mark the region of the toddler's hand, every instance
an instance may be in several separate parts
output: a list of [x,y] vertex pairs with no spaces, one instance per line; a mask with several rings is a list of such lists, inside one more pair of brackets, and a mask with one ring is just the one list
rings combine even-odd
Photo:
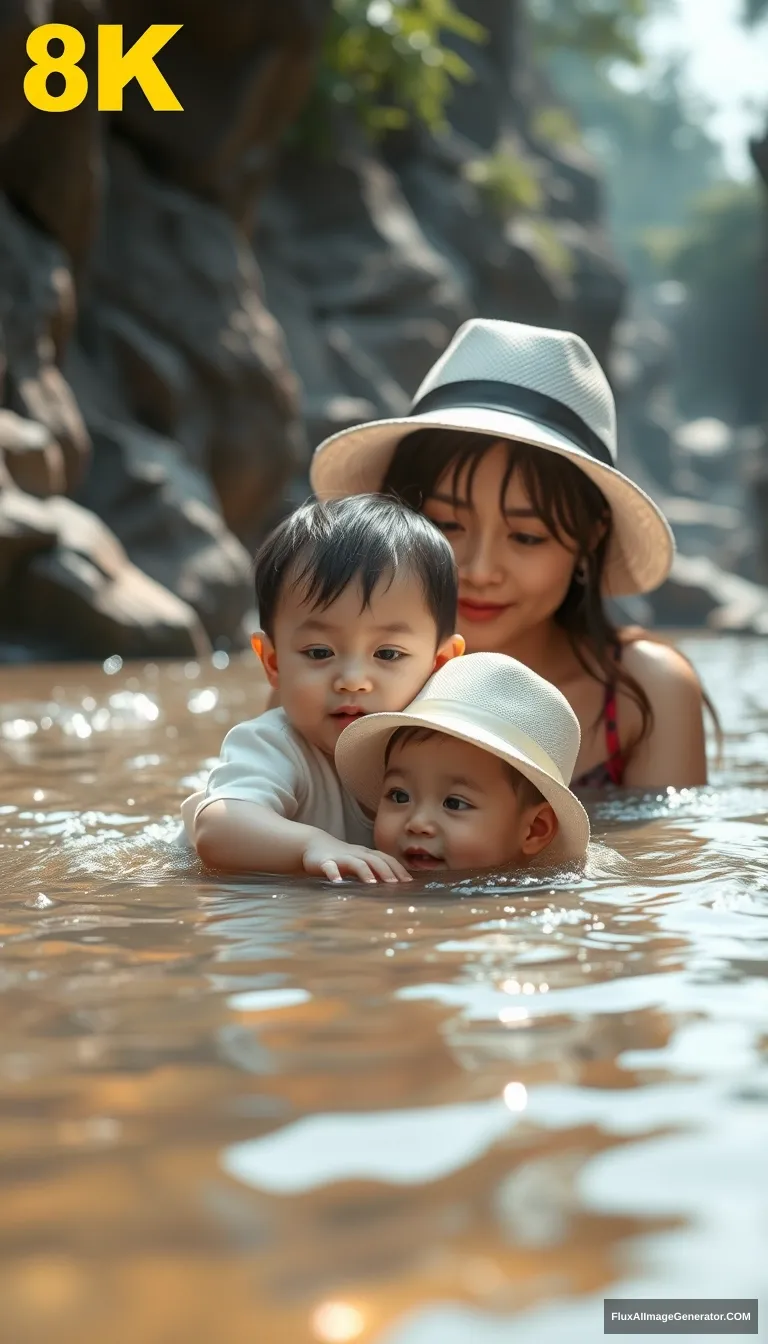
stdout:
[[365,883],[411,881],[412,877],[398,861],[383,853],[362,846],[352,845],[329,837],[310,842],[303,854],[303,868],[309,874],[326,877],[329,881],[338,882],[342,881],[342,874],[357,878]]

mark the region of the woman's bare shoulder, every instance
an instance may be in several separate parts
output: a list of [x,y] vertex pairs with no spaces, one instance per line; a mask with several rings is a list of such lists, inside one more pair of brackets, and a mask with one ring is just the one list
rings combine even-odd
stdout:
[[704,701],[702,687],[694,668],[685,656],[669,644],[641,636],[625,644],[622,651],[622,665],[641,687],[647,697],[652,713],[652,728],[632,747],[624,778],[625,785],[635,787],[693,787],[707,783],[707,770],[703,714]]
[[639,635],[622,644],[622,666],[642,687],[652,701],[658,696],[677,695],[687,701],[692,698],[700,701],[702,693],[701,683],[693,666],[685,656],[670,644],[655,639],[651,636]]

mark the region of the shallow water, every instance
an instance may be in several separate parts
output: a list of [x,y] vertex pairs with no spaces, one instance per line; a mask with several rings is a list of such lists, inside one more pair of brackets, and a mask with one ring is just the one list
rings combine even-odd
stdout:
[[586,879],[543,887],[416,884],[402,895],[312,883],[216,881],[168,848],[169,818],[214,755],[228,724],[259,709],[262,694],[251,660],[222,666],[15,668],[0,672],[1,1009],[0,1337],[14,1344],[231,1344],[363,1341],[367,1344],[559,1344],[602,1338],[602,1298],[609,1296],[757,1296],[768,1287],[768,677],[764,642],[686,640],[729,730],[725,761],[711,790],[597,802],[592,809],[597,844]]

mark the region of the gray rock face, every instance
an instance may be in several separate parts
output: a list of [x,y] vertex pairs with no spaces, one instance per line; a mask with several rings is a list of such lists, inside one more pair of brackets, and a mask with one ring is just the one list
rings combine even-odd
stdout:
[[0,11],[0,571],[30,602],[2,601],[3,621],[18,643],[39,647],[38,613],[45,612],[74,653],[186,653],[220,639],[241,646],[252,599],[250,553],[271,510],[307,458],[296,383],[279,326],[264,304],[261,276],[245,230],[280,141],[308,88],[328,0],[288,0],[278,7],[239,0],[186,5],[183,28],[157,61],[187,109],[174,117],[154,114],[136,85],[128,86],[123,113],[107,118],[96,110],[95,80],[82,107],[56,116],[35,111],[24,101],[25,43],[32,26],[49,21],[72,24],[86,36],[86,73],[95,75],[97,22],[122,22],[126,47],[151,23],[178,19],[141,0],[8,0]]
[[0,410],[0,451],[10,476],[19,487],[32,495],[43,497],[64,492],[66,484],[63,454],[59,445],[47,429],[37,421],[24,418],[9,410]]
[[738,633],[768,634],[768,588],[723,571],[707,558],[677,555],[670,578],[657,593],[651,594],[647,598],[655,623],[663,627],[707,626],[713,629]]
[[[8,78],[0,78],[0,186],[26,217],[35,220],[41,230],[58,242],[77,271],[84,266],[97,224],[103,185],[103,163],[100,150],[105,118],[98,113],[96,93],[97,53],[97,24],[109,20],[103,0],[6,0],[0,9],[0,61],[9,63]],[[26,53],[26,37],[35,26],[51,22],[73,25],[85,38],[86,48],[81,64],[89,82],[89,94],[79,107],[66,113],[50,114],[31,108],[24,98],[23,81],[29,63]],[[8,132],[1,134],[4,121]]]
[[66,490],[74,490],[86,471],[90,456],[90,440],[79,407],[61,371],[61,357],[73,330],[76,313],[74,283],[66,254],[60,245],[23,218],[0,195],[0,333],[4,349],[4,406],[13,412],[42,426],[59,449]]
[[[359,420],[404,413],[426,372],[461,322],[478,313],[541,325],[570,326],[581,332],[605,360],[625,287],[603,228],[601,196],[594,166],[582,151],[556,152],[533,135],[531,111],[538,99],[524,6],[519,0],[462,0],[462,10],[485,26],[489,40],[481,45],[450,39],[477,75],[471,83],[457,86],[448,107],[449,127],[439,138],[417,128],[390,136],[377,146],[364,139],[348,114],[338,110],[330,128],[331,155],[318,159],[316,149],[295,148],[285,156],[263,204],[254,238],[270,306],[280,320],[303,390],[303,409],[311,444]],[[540,186],[540,219],[511,202],[497,200],[472,171],[482,158],[500,167],[522,163]],[[286,509],[309,489],[303,474],[285,499]]]
[[170,0],[106,0],[112,20],[124,25],[125,42],[133,41],[152,23],[184,23],[157,61],[184,108],[183,114],[157,116],[135,84],[127,86],[120,130],[138,149],[158,177],[222,208],[228,216],[246,229],[264,189],[286,127],[296,118],[314,79],[317,52],[330,7],[330,0],[189,0],[181,7]]
[[[383,413],[398,414],[407,408],[412,390],[447,343],[458,324],[473,311],[465,291],[450,262],[431,245],[412,212],[394,172],[363,145],[362,137],[341,119],[332,163],[299,153],[286,157],[265,204],[255,246],[263,264],[268,296],[285,325],[291,351],[304,385],[322,405],[357,398]],[[302,331],[305,323],[313,333],[309,341]]]
[[[110,154],[110,189],[102,232],[93,253],[94,286],[83,312],[83,329],[90,337],[81,359],[91,366],[90,390],[77,386],[92,415],[100,416],[94,401],[102,389],[109,389],[112,419],[132,418],[140,429],[168,439],[183,449],[175,457],[205,478],[199,487],[211,507],[216,497],[226,526],[248,547],[253,547],[265,507],[304,462],[304,440],[299,421],[297,383],[288,365],[282,333],[263,303],[260,275],[252,253],[236,226],[222,211],[152,177],[131,150],[117,144]],[[172,471],[173,455],[165,454],[164,470]],[[83,502],[90,504],[88,491],[99,487],[87,482]],[[116,515],[109,520],[120,531]]]
[[125,658],[145,656],[197,656],[210,651],[210,643],[193,608],[130,563],[120,543],[98,518],[62,496],[40,501],[6,484],[0,496],[0,575],[3,585],[2,617],[6,631],[17,633],[20,641],[40,645],[54,638],[59,655],[102,658],[106,649]]
[[[537,132],[534,112],[543,97],[529,40],[524,0],[461,0],[461,7],[489,30],[486,44],[454,43],[477,77],[456,90],[444,135],[410,129],[372,146],[342,109],[333,126],[331,160],[285,140],[311,85],[330,0],[187,0],[181,28],[157,61],[185,108],[181,114],[158,116],[135,84],[128,85],[122,113],[99,115],[95,100],[96,25],[122,23],[126,47],[151,23],[179,22],[170,0],[0,0],[0,645],[94,656],[191,652],[216,642],[243,645],[252,604],[251,552],[266,527],[307,493],[308,449],[329,433],[367,418],[403,412],[426,371],[462,321],[476,313],[576,329],[607,365],[625,286],[604,231],[599,176],[583,150],[554,148]],[[718,454],[680,436],[659,376],[658,332],[647,326],[620,343],[617,385],[625,378],[623,418],[630,445],[624,464],[663,499],[687,493],[699,511],[676,504],[681,534],[752,578],[755,561],[733,544],[735,499],[722,482],[730,461],[749,461],[752,498],[765,494],[768,470],[734,443]],[[27,35],[47,20],[72,24],[85,34],[90,93],[79,109],[55,116],[34,111],[23,98]],[[510,166],[535,184],[538,206],[526,209],[509,191]]]

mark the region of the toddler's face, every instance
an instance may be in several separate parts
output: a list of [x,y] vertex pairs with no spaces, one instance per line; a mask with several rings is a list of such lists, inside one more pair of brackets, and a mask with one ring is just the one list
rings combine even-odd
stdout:
[[275,620],[274,643],[264,638],[263,663],[271,684],[279,689],[280,701],[289,720],[310,742],[331,757],[342,730],[362,714],[401,710],[414,698],[436,667],[462,651],[462,641],[454,635],[436,650],[435,620],[428,608],[418,580],[405,570],[377,584],[368,607],[362,607],[362,591],[357,583],[351,585],[327,608],[309,606],[289,583],[281,595]]
[[397,858],[412,871],[502,868],[521,863],[545,847],[554,836],[556,825],[551,807],[544,803],[522,806],[502,760],[474,745],[437,733],[425,739],[407,738],[395,744],[390,756],[374,830],[375,847]]

